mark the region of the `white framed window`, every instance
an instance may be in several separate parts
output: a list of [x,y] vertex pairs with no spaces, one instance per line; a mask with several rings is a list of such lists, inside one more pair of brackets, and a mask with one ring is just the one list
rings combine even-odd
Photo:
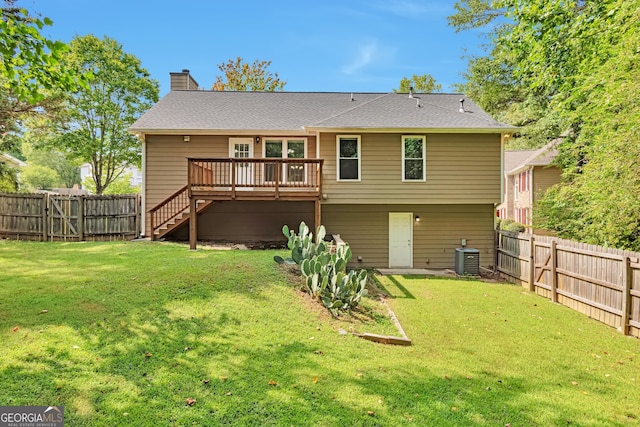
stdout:
[[[307,138],[273,138],[263,137],[263,158],[269,158],[302,159],[307,158]],[[305,164],[286,164],[280,172],[280,182],[285,182],[292,183],[305,181]],[[276,169],[274,164],[265,164],[265,181],[270,182],[275,181],[276,173]]]
[[402,137],[402,181],[408,182],[421,181],[426,181],[426,136],[406,135]]
[[337,181],[361,181],[361,139],[360,135],[338,135],[336,138],[336,155],[337,163],[336,167],[337,175]]

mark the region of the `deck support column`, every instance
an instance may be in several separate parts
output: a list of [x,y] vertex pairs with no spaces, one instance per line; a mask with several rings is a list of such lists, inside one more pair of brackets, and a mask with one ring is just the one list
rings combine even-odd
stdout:
[[315,229],[317,230],[318,228],[321,224],[321,203],[319,199],[314,200],[314,217]]
[[192,196],[189,200],[189,206],[190,204],[189,213],[189,238],[190,250],[196,250],[197,238],[197,209],[196,198]]

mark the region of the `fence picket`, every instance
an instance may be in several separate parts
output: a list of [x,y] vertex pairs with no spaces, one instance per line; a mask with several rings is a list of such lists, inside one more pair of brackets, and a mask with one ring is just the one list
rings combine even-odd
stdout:
[[140,197],[136,195],[98,196],[63,196],[51,194],[10,194],[0,194],[0,237],[6,238],[38,240],[42,241],[53,240],[101,240],[130,239],[140,236]]
[[[608,248],[551,237],[498,231],[497,265],[500,275],[504,278],[528,288],[539,294],[619,329],[625,334],[640,337],[640,253]],[[532,256],[527,256],[526,249],[527,243]]]

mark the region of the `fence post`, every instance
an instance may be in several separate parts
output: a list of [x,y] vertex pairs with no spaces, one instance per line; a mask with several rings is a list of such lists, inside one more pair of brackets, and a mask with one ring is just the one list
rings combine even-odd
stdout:
[[629,335],[629,325],[631,313],[631,294],[632,272],[630,265],[630,258],[626,255],[623,259],[623,268],[622,285],[623,289],[622,300],[622,313],[621,332],[625,335]]
[[558,302],[557,293],[557,247],[556,249],[557,244],[554,239],[551,243],[551,265],[552,287],[551,291],[552,293],[551,298],[552,302],[556,303]]
[[498,272],[497,271],[498,265],[498,261],[500,246],[500,234],[499,230],[495,230],[494,235],[494,243],[495,251],[494,262],[495,260],[494,267],[494,271]]
[[141,227],[141,222],[142,224],[141,217],[142,213],[141,204],[141,195],[137,193],[135,201],[135,221],[134,219],[135,225],[135,238],[139,238],[142,232]]
[[43,240],[46,241],[48,240],[48,224],[49,226],[48,211],[49,211],[48,206],[49,202],[47,193],[42,194],[42,224]]
[[80,195],[78,198],[77,224],[78,240],[80,241],[84,241],[84,215],[85,217],[84,208],[84,196]]
[[529,248],[530,255],[529,262],[529,291],[535,291],[535,239],[533,234],[530,235]]

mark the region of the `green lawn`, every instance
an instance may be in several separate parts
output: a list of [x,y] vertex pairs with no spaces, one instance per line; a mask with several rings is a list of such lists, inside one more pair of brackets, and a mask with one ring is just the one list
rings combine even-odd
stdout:
[[0,405],[64,405],[67,426],[308,425],[344,426],[348,425],[513,426],[593,426],[638,425],[640,421],[640,372],[638,365],[640,341],[514,286],[474,281],[395,276],[379,278],[381,287],[392,296],[390,303],[414,345],[410,347],[385,346],[338,333],[339,328],[351,331],[389,333],[393,327],[386,321],[333,320],[299,293],[294,278],[271,260],[276,251],[189,251],[182,245],[151,243],[40,243],[0,241]]

